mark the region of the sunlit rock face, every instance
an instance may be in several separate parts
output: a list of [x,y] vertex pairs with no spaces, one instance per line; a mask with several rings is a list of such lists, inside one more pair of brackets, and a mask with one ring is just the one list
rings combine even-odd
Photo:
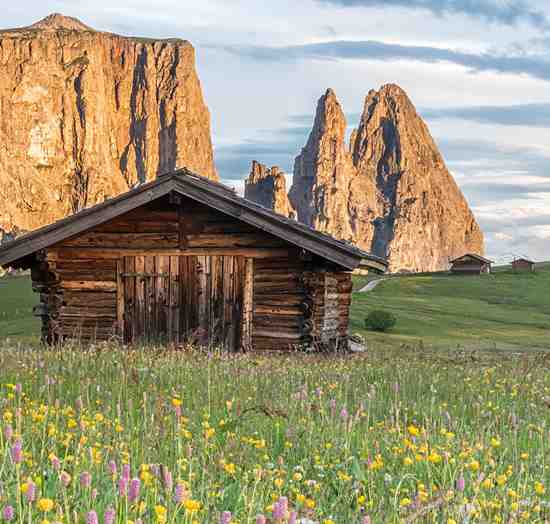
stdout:
[[210,116],[202,95],[201,87],[195,68],[194,49],[189,42],[177,39],[161,40],[131,38],[93,30],[76,19],[54,14],[29,27],[0,31],[0,227],[7,231],[31,230],[125,191],[139,183],[153,179],[160,173],[183,166],[217,181],[210,130]]

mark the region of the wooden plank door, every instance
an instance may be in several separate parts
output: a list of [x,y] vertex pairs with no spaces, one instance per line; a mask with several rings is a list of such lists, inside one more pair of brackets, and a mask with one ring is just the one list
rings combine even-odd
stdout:
[[253,260],[235,256],[151,256],[124,257],[117,263],[117,310],[119,331],[125,342],[165,342],[184,343],[188,342],[211,348],[221,348],[230,352],[249,347],[251,336],[251,309]]

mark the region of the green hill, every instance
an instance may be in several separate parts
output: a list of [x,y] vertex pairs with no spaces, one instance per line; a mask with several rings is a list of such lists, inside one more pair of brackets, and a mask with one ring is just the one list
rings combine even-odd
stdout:
[[[492,275],[476,276],[453,276],[446,273],[389,277],[368,293],[354,293],[351,326],[353,332],[358,332],[366,336],[370,345],[382,347],[403,345],[442,348],[464,347],[470,349],[533,349],[550,348],[550,263],[538,266],[536,273],[513,273],[509,267],[497,268]],[[38,298],[32,291],[28,277],[0,279],[0,339],[7,337],[20,339],[39,336],[39,321],[31,315]],[[367,332],[364,328],[364,319],[371,309],[384,309],[392,312],[397,318],[397,326],[389,333]],[[355,283],[357,289],[366,283],[366,279],[358,278]]]
[[[550,348],[550,263],[538,265],[536,273],[514,273],[509,266],[497,268],[492,275],[474,276],[458,276],[445,273],[390,277],[368,293],[354,293],[352,316],[352,330],[366,335],[372,345],[416,345],[421,344],[432,347],[462,347],[474,349],[533,349]],[[365,331],[363,325],[364,317],[373,309],[384,309],[392,312],[397,318],[397,324],[391,333],[382,334]],[[365,278],[357,283],[356,289],[365,283]]]

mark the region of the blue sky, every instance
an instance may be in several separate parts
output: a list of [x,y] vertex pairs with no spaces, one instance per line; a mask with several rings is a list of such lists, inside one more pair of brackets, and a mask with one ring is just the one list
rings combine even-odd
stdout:
[[189,39],[196,48],[199,73],[211,115],[217,167],[223,180],[241,190],[252,158],[289,171],[310,129],[317,98],[330,86],[335,90],[352,126],[356,123],[366,92],[392,81],[405,89],[428,125],[456,179],[485,232],[488,255],[502,259],[519,254],[550,260],[550,2],[544,0],[282,0],[264,2],[237,0],[60,0],[54,1],[22,0],[3,7],[3,25],[9,27],[25,25],[55,11],[74,16],[95,28],[126,34],[156,37],[179,37]]

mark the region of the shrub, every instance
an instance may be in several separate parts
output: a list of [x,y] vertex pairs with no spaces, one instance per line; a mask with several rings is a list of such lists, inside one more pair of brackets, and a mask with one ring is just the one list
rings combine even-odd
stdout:
[[379,331],[384,332],[390,329],[395,325],[397,320],[395,316],[390,312],[383,310],[372,310],[368,315],[365,320],[365,325],[367,329],[375,331]]

